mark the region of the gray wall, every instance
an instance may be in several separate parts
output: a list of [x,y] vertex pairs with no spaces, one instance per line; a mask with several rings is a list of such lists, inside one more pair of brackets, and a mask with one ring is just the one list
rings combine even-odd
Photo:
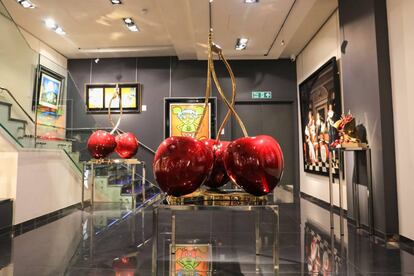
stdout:
[[[163,103],[165,97],[204,97],[206,74],[206,61],[180,61],[173,57],[166,58],[124,58],[102,59],[97,64],[92,60],[88,59],[68,60],[68,67],[70,74],[68,82],[68,98],[73,100],[76,104],[68,111],[68,127],[76,128],[89,127],[109,127],[108,116],[101,114],[86,114],[84,94],[84,84],[89,83],[130,82],[138,81],[143,84],[143,104],[147,106],[147,111],[137,114],[125,114],[120,126],[122,130],[134,132],[139,140],[155,150],[164,138],[164,124]],[[258,61],[232,61],[231,65],[236,77],[238,92],[237,100],[243,101],[250,100],[252,90],[270,90],[274,93],[272,101],[293,102],[296,108],[297,91],[296,86],[296,65],[288,60],[260,60]],[[230,95],[231,84],[224,67],[220,62],[216,62],[216,69],[224,90]],[[153,180],[151,168],[153,155],[141,147],[137,156],[147,162],[148,166],[150,179]],[[218,122],[221,122],[227,109],[223,103],[218,99]],[[83,159],[90,158],[84,144],[79,146]],[[230,139],[230,121],[222,140]],[[297,131],[297,119],[290,123],[290,125]],[[213,97],[218,95],[213,89]]]
[[[390,235],[398,233],[398,217],[396,183],[393,116],[388,43],[388,32],[385,0],[339,0],[340,25],[342,32],[342,40],[348,43],[342,54],[343,101],[345,111],[350,110],[353,114],[367,129],[369,143],[372,149],[374,216],[376,230],[383,234]],[[352,203],[348,200],[348,206]]]

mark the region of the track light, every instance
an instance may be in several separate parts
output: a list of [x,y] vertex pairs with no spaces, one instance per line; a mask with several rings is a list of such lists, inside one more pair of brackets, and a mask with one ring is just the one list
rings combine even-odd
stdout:
[[246,49],[248,41],[248,39],[246,38],[238,38],[236,41],[235,49],[239,51]]
[[31,1],[27,0],[15,0],[24,8],[35,8],[35,6]]

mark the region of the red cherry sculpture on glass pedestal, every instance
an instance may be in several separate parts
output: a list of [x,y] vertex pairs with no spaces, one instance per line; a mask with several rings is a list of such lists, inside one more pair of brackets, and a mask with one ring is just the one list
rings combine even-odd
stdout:
[[237,139],[229,144],[224,155],[224,161],[227,173],[232,181],[243,188],[247,192],[256,196],[262,196],[271,192],[280,181],[284,167],[284,160],[282,151],[277,141],[272,137],[264,135],[253,137],[245,137]]
[[173,136],[163,141],[158,148],[155,155],[153,165],[153,170],[155,178],[161,189],[169,195],[177,197],[191,193],[201,186],[208,176],[211,171],[213,164],[213,152],[202,142],[190,137],[177,137]]
[[106,131],[99,130],[95,132],[89,137],[87,144],[88,149],[90,153],[93,158],[98,159],[104,158],[113,152],[116,146],[116,142],[114,136]]
[[211,188],[218,188],[224,185],[230,181],[225,168],[223,159],[225,151],[230,142],[226,141],[218,141],[218,142],[214,139],[208,139],[201,141],[214,152],[214,163],[212,171],[210,176],[204,184],[205,185]]
[[116,146],[115,151],[121,158],[128,159],[133,157],[137,152],[139,144],[137,139],[135,135],[129,132],[128,133],[124,133],[120,134],[115,137],[116,142]]

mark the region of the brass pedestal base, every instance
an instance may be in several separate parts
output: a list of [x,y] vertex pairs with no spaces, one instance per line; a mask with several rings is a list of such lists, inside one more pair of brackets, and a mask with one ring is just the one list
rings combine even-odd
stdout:
[[196,205],[219,206],[233,206],[266,205],[266,197],[257,197],[242,191],[229,190],[225,191],[199,189],[193,193],[181,197],[167,196],[166,199],[169,205]]

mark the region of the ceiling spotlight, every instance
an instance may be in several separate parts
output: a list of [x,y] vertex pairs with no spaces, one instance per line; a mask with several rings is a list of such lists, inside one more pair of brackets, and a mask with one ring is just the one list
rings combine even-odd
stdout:
[[122,4],[122,1],[120,0],[110,0],[113,5],[118,5]]
[[248,4],[252,4],[257,3],[260,1],[258,0],[244,0],[244,3]]
[[129,30],[133,32],[138,32],[139,30],[135,23],[134,22],[132,18],[128,17],[129,18],[123,18],[123,20]]
[[60,35],[65,35],[66,33],[61,27],[57,27],[55,30],[56,33]]
[[235,49],[239,51],[246,49],[248,41],[248,39],[246,38],[238,38],[236,41]]
[[65,35],[66,33],[63,29],[62,27],[58,26],[54,20],[50,18],[49,18],[43,21],[45,22],[46,27],[54,31],[58,34],[61,35]]
[[96,64],[99,63],[100,59],[98,58],[97,57],[94,61]]
[[18,3],[24,8],[35,8],[35,6],[31,1],[27,0],[17,0]]
[[281,42],[281,46],[284,46],[285,45],[285,41],[283,39]]
[[47,28],[52,29],[56,29],[57,27],[57,26],[54,20],[50,18],[49,18],[44,21],[44,22]]

